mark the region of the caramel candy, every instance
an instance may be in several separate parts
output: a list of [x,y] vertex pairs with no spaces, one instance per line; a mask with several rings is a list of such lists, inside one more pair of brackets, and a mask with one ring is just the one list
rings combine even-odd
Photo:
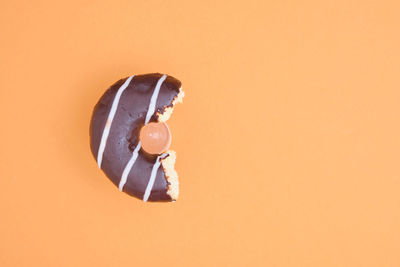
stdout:
[[140,132],[140,140],[143,148],[147,153],[152,154],[161,154],[167,151],[170,146],[171,142],[171,135],[168,127],[166,123],[152,122],[144,126],[143,127]]

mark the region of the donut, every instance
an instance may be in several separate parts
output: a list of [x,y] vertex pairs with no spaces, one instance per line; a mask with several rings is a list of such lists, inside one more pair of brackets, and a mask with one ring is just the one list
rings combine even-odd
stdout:
[[99,167],[119,190],[144,201],[154,201],[169,202],[177,200],[179,193],[178,175],[174,168],[176,153],[168,148],[171,142],[171,135],[166,122],[169,118],[176,104],[182,102],[184,94],[181,87],[181,82],[172,76],[158,73],[140,75],[134,75],[121,79],[113,84],[101,97],[95,106],[92,115],[90,125],[90,143],[91,151]]

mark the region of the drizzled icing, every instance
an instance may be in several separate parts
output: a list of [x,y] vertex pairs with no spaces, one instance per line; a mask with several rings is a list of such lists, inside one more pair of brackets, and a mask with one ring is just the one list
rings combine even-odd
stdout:
[[143,198],[143,201],[145,202],[147,201],[149,197],[155,181],[157,172],[161,164],[160,158],[161,159],[167,156],[169,154],[164,154],[162,155],[157,157],[155,164],[153,166],[149,180],[148,184],[145,191]]
[[123,172],[121,178],[119,185],[119,190],[122,191],[125,184],[127,180],[129,174],[138,156],[138,153],[141,147],[141,142],[139,141],[136,147],[133,152],[132,156],[125,167]]
[[115,114],[118,107],[119,101],[121,96],[123,92],[129,85],[134,76],[135,75],[133,75],[128,78],[118,90],[115,96],[104,128],[101,139],[97,156],[97,159],[98,167],[101,168],[101,165],[103,156],[107,141],[110,131]]

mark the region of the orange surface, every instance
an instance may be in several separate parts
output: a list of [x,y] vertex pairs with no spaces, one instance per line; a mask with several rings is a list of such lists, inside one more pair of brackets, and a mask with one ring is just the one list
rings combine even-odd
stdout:
[[[398,1],[214,1],[153,0],[97,1],[4,1],[0,2],[0,266],[319,266],[400,266],[400,104],[400,5]],[[181,195],[177,203],[161,204],[144,203],[119,192],[98,169],[90,152],[88,129],[92,108],[106,88],[121,77],[148,72],[168,73],[182,80],[186,94],[184,104],[177,107],[169,123],[173,135],[172,148],[178,152],[177,168],[181,183]]]

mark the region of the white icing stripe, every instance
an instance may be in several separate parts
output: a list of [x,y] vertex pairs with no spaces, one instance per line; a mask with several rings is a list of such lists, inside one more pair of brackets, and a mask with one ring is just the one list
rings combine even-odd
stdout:
[[111,127],[119,102],[121,96],[124,90],[127,88],[131,81],[134,76],[135,75],[131,75],[118,90],[115,96],[108,116],[102,135],[99,147],[97,158],[98,167],[101,168],[101,165],[104,152]]
[[[149,122],[151,118],[155,111],[156,102],[158,97],[161,86],[167,77],[168,76],[164,74],[158,81],[154,90],[154,91],[150,100],[149,108],[146,115],[145,121],[145,125]],[[125,184],[127,180],[129,174],[138,156],[138,153],[140,149],[141,145],[140,140],[137,146],[134,151],[132,156],[125,168],[122,175],[119,185],[119,190],[122,191]],[[150,190],[151,192],[151,187]]]
[[148,111],[146,115],[145,124],[147,124],[150,120],[155,111],[156,102],[158,97],[161,86],[167,77],[168,76],[164,74],[158,81],[151,98]]
[[119,190],[122,191],[125,184],[127,180],[129,174],[132,168],[134,163],[136,160],[138,156],[138,153],[141,147],[141,142],[139,141],[136,147],[133,152],[132,156],[126,166],[123,172],[119,185]]
[[160,156],[158,156],[154,165],[153,166],[149,181],[147,186],[143,197],[143,201],[146,202],[148,199],[150,195],[150,194],[155,182],[157,172],[159,168],[161,163],[160,160]]

